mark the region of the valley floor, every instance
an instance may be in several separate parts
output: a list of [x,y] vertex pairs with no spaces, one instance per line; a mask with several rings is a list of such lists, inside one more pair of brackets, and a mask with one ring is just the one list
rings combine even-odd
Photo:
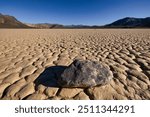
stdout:
[[[18,99],[53,99],[64,100],[69,99],[82,100],[111,99],[150,99],[150,29],[0,29],[0,99]],[[68,66],[75,58],[87,59],[101,61],[107,64],[112,72],[114,77],[108,85],[84,89],[80,88],[59,88],[56,84],[57,74],[59,74],[61,70],[61,66]]]

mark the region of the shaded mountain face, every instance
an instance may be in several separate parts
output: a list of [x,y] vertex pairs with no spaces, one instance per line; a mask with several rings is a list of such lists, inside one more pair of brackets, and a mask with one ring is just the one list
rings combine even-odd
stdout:
[[15,17],[7,15],[0,14],[0,28],[30,28],[30,27],[17,20]]
[[135,18],[128,17],[121,19],[114,22],[110,24],[104,26],[107,27],[128,27],[126,28],[131,27],[131,28],[134,27],[132,28],[140,27],[138,28],[142,27],[140,28],[144,27],[147,28],[145,27],[150,27],[150,17],[144,18]]

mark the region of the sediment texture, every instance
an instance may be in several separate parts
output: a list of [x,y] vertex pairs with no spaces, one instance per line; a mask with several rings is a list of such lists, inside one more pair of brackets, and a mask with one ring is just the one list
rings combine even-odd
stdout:
[[[22,29],[1,29],[0,32],[0,99],[50,99],[54,100],[67,99],[84,99],[82,100],[97,99],[150,99],[150,29],[64,29]],[[61,88],[57,87],[57,81],[59,74],[63,71],[65,67],[69,65],[77,58],[80,59],[86,59],[98,61],[102,62],[108,65],[113,74],[114,77],[108,85],[94,87],[83,89],[85,88]]]

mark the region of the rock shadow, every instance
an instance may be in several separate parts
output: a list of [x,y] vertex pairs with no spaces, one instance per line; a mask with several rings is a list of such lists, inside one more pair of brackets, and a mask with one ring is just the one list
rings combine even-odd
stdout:
[[58,80],[60,77],[60,76],[64,70],[65,70],[67,66],[53,66],[46,68],[38,77],[34,82],[36,87],[36,88],[41,84],[47,87],[59,87]]

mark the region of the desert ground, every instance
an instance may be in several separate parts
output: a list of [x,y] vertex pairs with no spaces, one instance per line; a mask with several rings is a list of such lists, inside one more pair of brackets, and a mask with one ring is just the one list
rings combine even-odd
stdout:
[[[36,99],[49,100],[99,100],[106,99],[115,100],[134,99],[138,100],[145,99],[150,99],[150,29],[0,29],[0,99],[7,100],[23,100],[21,99],[30,100]],[[87,88],[61,88],[56,85],[57,74],[59,74],[64,67],[70,65],[74,59],[86,59],[98,61],[103,62],[108,65],[113,73],[114,78],[106,85]]]

